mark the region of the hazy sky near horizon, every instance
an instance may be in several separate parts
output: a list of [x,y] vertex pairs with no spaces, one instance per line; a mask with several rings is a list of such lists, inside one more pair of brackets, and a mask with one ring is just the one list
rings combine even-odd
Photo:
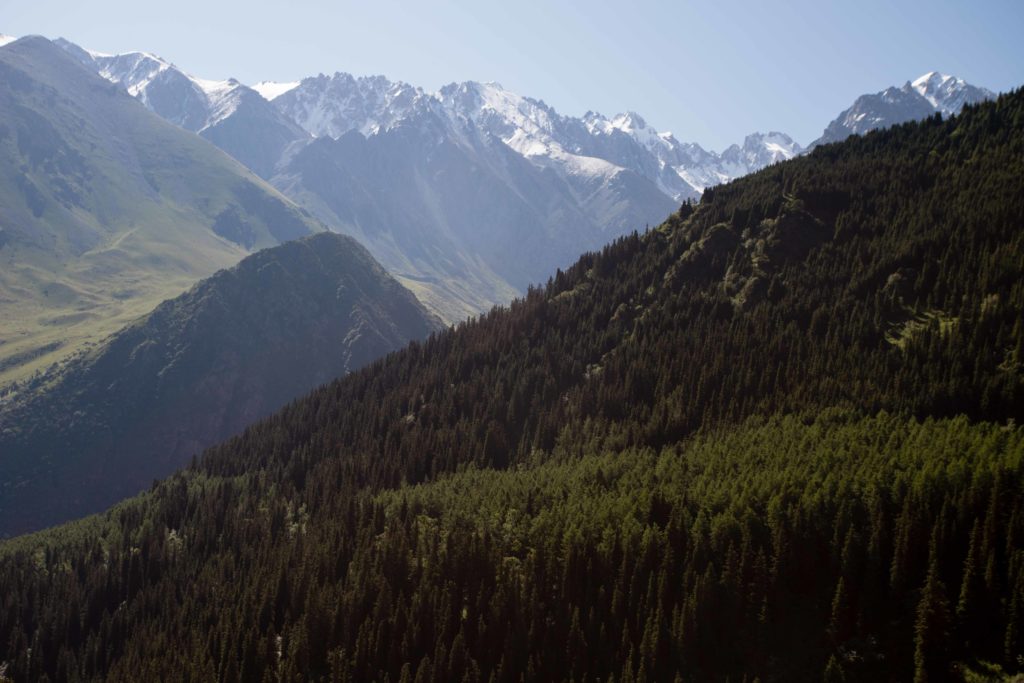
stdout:
[[563,114],[637,112],[656,128],[718,151],[753,131],[780,130],[806,145],[858,95],[901,84],[933,69],[1000,92],[1024,84],[1024,1],[1020,0],[859,0],[855,2],[800,0],[777,2],[635,0],[631,2],[508,1],[293,0],[273,3],[233,0],[169,0],[147,3],[136,0],[0,0],[0,34],[64,37],[87,48],[107,52],[142,50],[158,54],[194,75],[210,79],[233,77],[250,84],[262,80],[288,81],[323,72],[345,71],[358,75],[381,74],[433,90],[456,80],[496,81],[514,92],[544,100]]

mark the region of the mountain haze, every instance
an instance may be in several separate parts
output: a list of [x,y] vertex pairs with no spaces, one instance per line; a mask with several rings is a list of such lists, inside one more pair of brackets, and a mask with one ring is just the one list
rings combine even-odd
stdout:
[[22,533],[99,510],[142,489],[156,477],[166,476],[202,449],[233,434],[318,385],[339,377],[440,328],[439,324],[408,291],[387,275],[365,250],[351,238],[326,232],[259,252],[201,282],[110,337],[93,350],[74,359],[44,385],[15,394],[0,410],[0,536]]

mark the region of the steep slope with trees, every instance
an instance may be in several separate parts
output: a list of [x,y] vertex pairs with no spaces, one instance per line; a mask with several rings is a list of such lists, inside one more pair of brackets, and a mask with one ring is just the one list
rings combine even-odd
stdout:
[[1,545],[0,657],[17,680],[156,679],[225,680],[795,680],[944,680],[976,667],[1018,669],[1024,599],[1022,455],[1024,407],[1024,203],[1019,192],[1024,150],[1024,93],[1018,91],[944,122],[938,117],[845,141],[716,189],[645,235],[631,235],[580,261],[513,305],[431,338],[315,392],[208,453],[195,465],[103,516]]

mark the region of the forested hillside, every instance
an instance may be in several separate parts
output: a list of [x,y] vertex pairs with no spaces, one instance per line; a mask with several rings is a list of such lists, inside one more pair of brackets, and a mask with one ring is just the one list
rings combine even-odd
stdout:
[[105,515],[0,545],[0,656],[14,680],[332,680],[336,681],[719,680],[935,681],[1020,668],[1024,575],[1021,460],[1024,450],[1024,207],[1024,92],[1018,91],[946,121],[936,118],[849,140],[708,192],[657,228],[590,254],[513,305],[412,346],[303,399],[205,455],[197,464]]

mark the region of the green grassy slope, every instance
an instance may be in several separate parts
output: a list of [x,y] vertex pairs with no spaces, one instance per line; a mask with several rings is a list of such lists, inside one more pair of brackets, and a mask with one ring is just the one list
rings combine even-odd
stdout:
[[320,226],[243,167],[206,142],[161,120],[116,87],[90,72],[44,38],[29,37],[0,48],[0,317],[0,385],[25,376],[112,332],[217,269],[231,265],[251,251],[316,231]]
[[198,463],[104,516],[0,545],[0,648],[16,678],[250,680],[755,680],[945,680],[972,670],[1019,670],[1024,612],[1024,542],[1020,420],[1024,419],[1024,203],[1019,192],[1024,154],[1024,92],[1015,92],[948,121],[934,119],[846,141],[716,189],[648,234],[628,237],[581,261],[511,306],[407,348],[304,398],[206,454]]

